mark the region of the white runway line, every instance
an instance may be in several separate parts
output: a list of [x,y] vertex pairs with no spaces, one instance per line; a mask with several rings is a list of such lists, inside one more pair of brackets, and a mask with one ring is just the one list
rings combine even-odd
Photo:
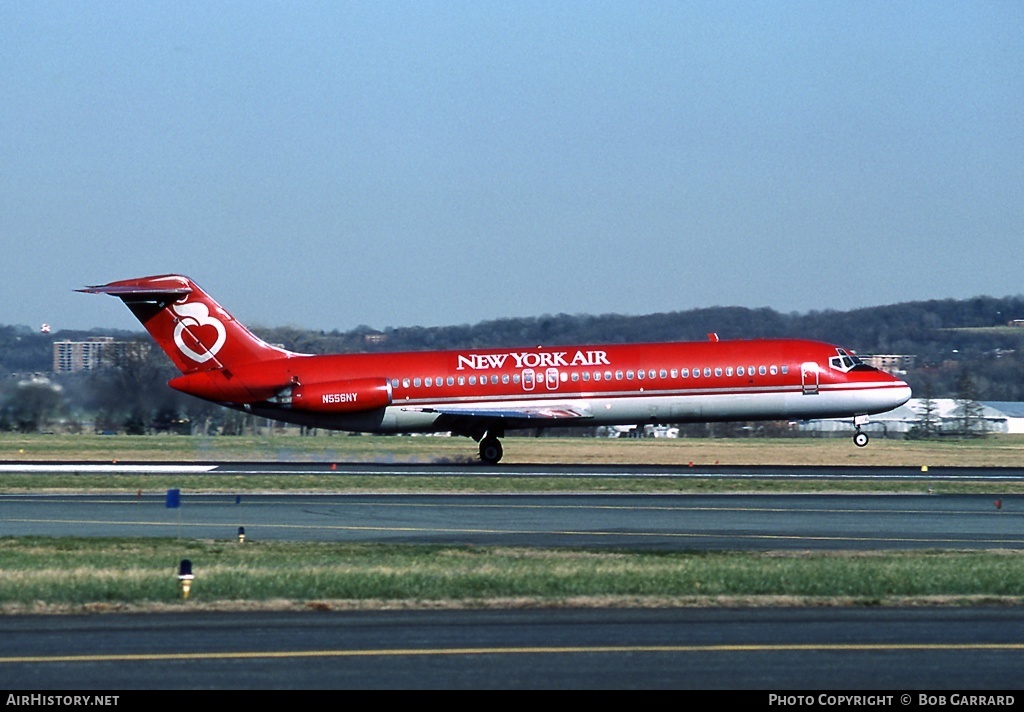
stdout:
[[208,472],[216,469],[217,465],[195,465],[173,464],[167,465],[149,464],[112,464],[0,464],[0,473],[136,473],[159,474],[194,473]]

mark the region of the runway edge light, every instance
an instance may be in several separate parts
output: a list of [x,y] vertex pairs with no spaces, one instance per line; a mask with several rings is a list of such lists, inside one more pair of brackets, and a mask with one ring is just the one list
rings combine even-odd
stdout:
[[179,570],[178,577],[183,599],[187,600],[190,592],[191,584],[194,578],[192,571],[192,562],[188,559],[182,559],[179,565]]

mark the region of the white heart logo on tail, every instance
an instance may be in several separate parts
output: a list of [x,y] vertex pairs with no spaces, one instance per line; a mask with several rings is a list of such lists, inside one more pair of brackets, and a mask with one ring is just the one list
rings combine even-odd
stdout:
[[[176,345],[185,356],[198,363],[202,363],[213,358],[223,346],[226,340],[226,331],[221,321],[214,317],[210,316],[207,306],[201,303],[173,305],[172,310],[180,317],[174,331],[173,337]],[[199,353],[185,344],[182,338],[182,332],[190,326],[201,327],[208,326],[216,329],[217,335],[216,342],[203,353]]]

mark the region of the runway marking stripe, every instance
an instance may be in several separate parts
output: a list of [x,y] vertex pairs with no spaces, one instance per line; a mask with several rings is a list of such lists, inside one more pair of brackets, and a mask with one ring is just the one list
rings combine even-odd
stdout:
[[[581,504],[509,504],[501,503],[446,504],[445,507],[452,509],[498,509],[596,511],[613,511],[644,512],[648,511],[688,513],[695,512],[725,512],[839,514],[924,515],[958,516],[963,515],[1006,516],[1012,513],[989,506],[975,510],[937,510],[906,508],[880,510],[876,509],[844,507],[760,507],[725,505],[649,505],[645,504],[625,505]],[[396,508],[434,508],[439,506],[432,502],[353,501],[306,504],[306,508],[332,508],[341,506],[362,507],[373,507],[386,506]],[[275,506],[276,502],[254,502],[255,506]],[[200,504],[223,504],[218,502],[200,502]],[[410,495],[399,494],[395,497],[402,497]]]
[[[933,538],[846,536],[829,536],[752,534],[683,532],[571,531],[451,528],[395,527],[336,525],[314,525],[258,524],[261,529],[300,529],[361,532],[384,532],[407,533],[530,535],[652,538],[663,537],[687,539],[741,539],[764,540],[887,542],[946,544],[969,542],[975,544],[981,543],[1019,546],[1022,540],[1014,538],[1000,539],[973,538],[969,539]],[[190,528],[229,527],[234,525],[223,522],[172,522],[140,521],[126,522],[95,520],[54,520],[23,518],[5,518],[2,522],[45,524],[78,524],[124,526],[144,526]]]
[[[272,464],[260,469],[240,468],[218,464],[184,464],[50,463],[0,463],[0,473],[100,473],[117,474],[122,473],[175,474],[206,473],[230,475],[255,474],[359,476],[438,476],[437,469],[419,470],[406,470],[396,474],[395,470],[355,468],[334,462],[335,470],[328,470],[329,464],[298,469],[275,470]],[[616,470],[601,472],[567,473],[559,470],[538,470],[523,472],[502,472],[503,476],[530,478],[535,477],[566,478],[580,477],[593,478],[670,478],[759,479],[765,477],[766,473],[705,472],[702,465],[687,471],[681,464],[676,471],[659,471],[640,473]],[[909,471],[892,474],[874,472],[868,477],[879,480],[966,480],[970,481],[1009,480],[1020,481],[1020,474],[953,474],[934,471],[926,474],[899,467]],[[862,479],[864,474],[780,473],[769,465],[767,476],[780,479]],[[472,474],[481,477],[495,477],[499,473],[480,471]]]
[[969,651],[1024,651],[1024,643],[968,643],[964,644],[944,643],[900,643],[888,644],[863,643],[859,644],[774,644],[609,646],[493,647],[436,649],[430,648],[407,648],[385,649],[240,652],[66,655],[38,656],[0,656],[0,664],[121,662],[244,659],[260,659],[409,656],[549,654],[604,653],[701,653],[817,651],[834,652]]
[[[1008,517],[1020,514],[988,506],[974,510],[934,510],[910,508],[879,510],[864,508],[815,507],[797,508],[773,507],[748,507],[728,505],[647,505],[546,504],[469,503],[444,505],[451,509],[569,510],[574,511],[613,511],[644,512],[649,511],[691,513],[696,512],[725,512],[828,514],[874,514],[894,516],[912,515],[935,516],[991,516]],[[303,505],[306,509],[321,510],[326,508],[349,507],[367,508],[385,506],[396,508],[437,508],[437,503],[374,501],[362,501],[354,499],[341,502],[309,503]],[[146,500],[134,497],[129,501],[122,496],[114,499],[88,497],[87,504],[138,505],[163,506],[165,494],[146,493]],[[49,494],[12,494],[0,496],[0,501],[37,503],[59,501],[78,502],[82,497],[72,495],[65,497]],[[223,498],[230,496],[222,493],[187,493],[189,506],[205,507],[241,506],[239,504],[227,504]],[[280,501],[253,501],[257,497],[264,497],[265,493],[252,493],[243,496],[246,509],[282,506]],[[367,495],[356,494],[352,497],[363,498]],[[394,497],[404,497],[410,495],[399,494]],[[299,494],[293,496],[304,497],[309,495]],[[293,495],[278,495],[285,498]]]
[[116,474],[129,473],[170,474],[199,473],[211,472],[216,469],[217,465],[121,465],[113,464],[0,464],[0,473],[95,473]]

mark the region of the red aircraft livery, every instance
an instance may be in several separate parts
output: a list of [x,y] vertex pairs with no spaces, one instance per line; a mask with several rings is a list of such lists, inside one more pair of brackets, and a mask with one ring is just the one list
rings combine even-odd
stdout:
[[719,341],[713,334],[704,342],[461,350],[370,354],[306,355],[269,345],[251,333],[186,276],[162,275],[114,282],[78,291],[109,294],[123,301],[182,373],[168,384],[182,392],[254,415],[307,426],[362,432],[403,433],[448,431],[478,440],[480,459],[495,464],[503,457],[500,439],[508,429],[578,426],[853,417],[856,427],[855,444],[865,446],[869,438],[860,428],[869,415],[897,408],[912,396],[907,383],[861,362],[849,351],[822,342],[788,339]]

